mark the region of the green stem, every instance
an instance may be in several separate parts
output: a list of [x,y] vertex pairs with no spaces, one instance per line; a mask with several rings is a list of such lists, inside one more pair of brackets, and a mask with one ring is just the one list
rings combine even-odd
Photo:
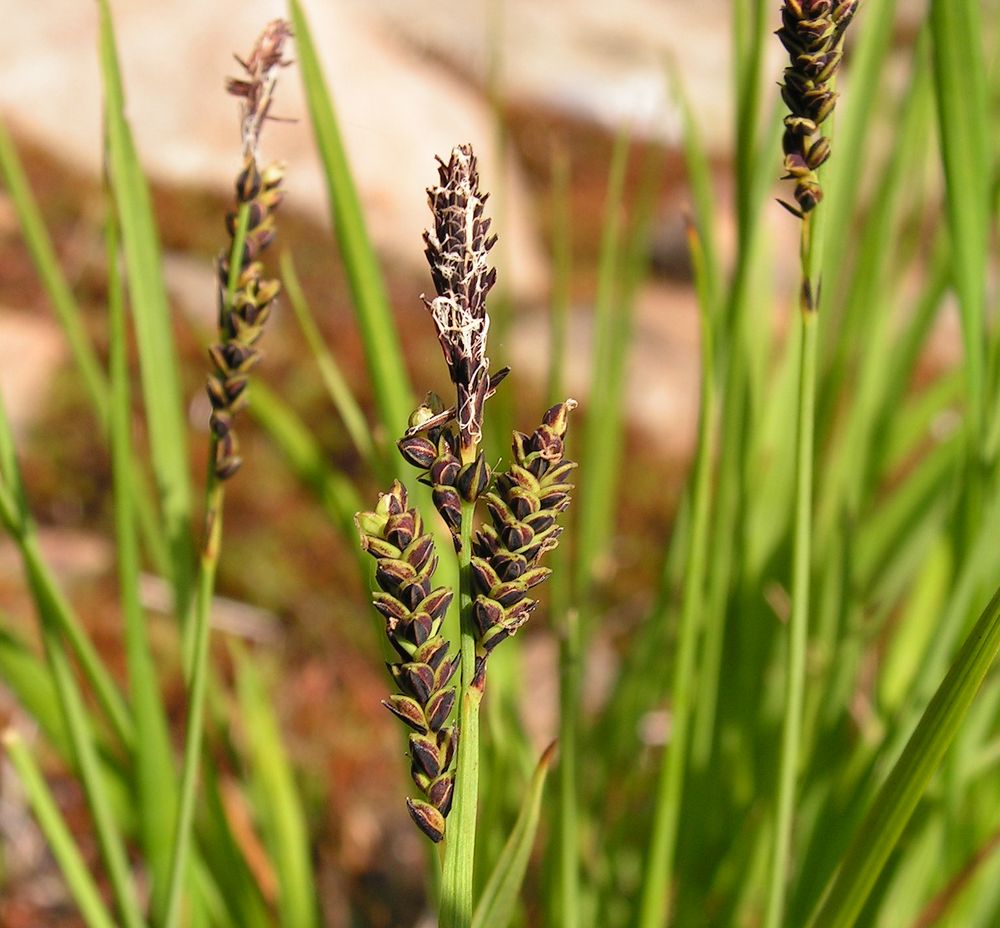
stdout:
[[482,695],[480,684],[475,683],[476,641],[472,612],[471,544],[474,504],[462,502],[461,545],[458,557],[460,584],[461,640],[459,739],[454,802],[449,820],[447,844],[445,850],[441,892],[439,928],[469,928],[473,917],[474,874],[479,768],[479,711]]
[[[669,742],[661,761],[653,823],[642,893],[639,923],[640,928],[656,928],[664,924],[668,893],[672,878],[688,753],[696,648],[704,610],[712,461],[712,435],[714,392],[713,347],[711,333],[712,306],[708,302],[704,273],[695,273],[700,285],[701,347],[701,392],[697,462],[694,476],[690,552],[685,568],[683,588],[683,602],[671,704],[671,733]],[[701,251],[697,236],[691,229],[691,251],[696,270],[704,271]]]
[[23,741],[14,731],[8,730],[2,734],[2,743],[24,789],[31,807],[45,837],[46,841],[62,872],[75,903],[89,928],[114,928],[115,924],[103,902],[100,892],[60,811],[38,767]]
[[796,478],[793,553],[792,599],[786,666],[786,692],[780,754],[780,763],[773,849],[765,924],[766,928],[780,928],[782,917],[791,846],[793,815],[801,741],[810,594],[810,576],[812,517],[812,480],[817,334],[816,289],[811,275],[813,247],[811,213],[802,219],[801,238],[802,287],[800,300],[801,346],[796,449]]
[[131,438],[132,415],[127,356],[127,327],[122,280],[118,269],[119,229],[116,212],[109,211],[106,224],[106,242],[108,259],[109,403],[109,433],[111,441],[115,534],[118,565],[119,593],[123,620],[131,708],[135,726],[133,761],[140,836],[155,897],[165,889],[170,855],[170,832],[176,811],[176,774],[166,716],[160,692],[158,674],[150,646],[147,623],[139,592],[141,566],[137,532],[138,490],[134,480],[136,459]]
[[[177,928],[181,912],[182,884],[190,849],[198,775],[202,749],[212,610],[216,573],[221,545],[224,496],[224,484],[216,475],[217,439],[213,431],[210,442],[205,493],[205,528],[194,618],[185,629],[183,645],[184,665],[188,690],[188,707],[179,800],[174,830],[168,881],[161,918],[156,921],[166,928]],[[242,268],[242,260],[249,222],[249,203],[240,203],[230,253],[229,270],[225,295],[225,307],[232,308]]]
[[[559,796],[559,859],[561,918],[559,924],[567,928],[576,928],[580,924],[579,885],[580,880],[579,863],[577,776],[577,736],[578,716],[577,709],[580,675],[581,647],[578,612],[567,607],[560,611],[565,623],[559,653],[560,675]],[[565,563],[561,573],[565,574]],[[565,581],[559,584],[565,588]]]
[[194,622],[192,661],[188,683],[188,707],[182,772],[169,875],[162,919],[156,920],[166,928],[175,928],[179,925],[183,877],[189,853],[203,737],[205,697],[207,686],[211,617],[216,571],[221,543],[224,485],[215,478],[215,440],[213,435],[210,450],[206,513],[206,540],[202,554]]

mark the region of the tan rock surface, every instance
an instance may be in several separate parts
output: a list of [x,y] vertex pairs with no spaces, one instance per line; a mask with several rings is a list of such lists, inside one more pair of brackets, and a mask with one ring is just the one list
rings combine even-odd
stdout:
[[[435,179],[434,155],[446,155],[455,144],[471,140],[480,154],[484,178],[497,177],[492,118],[483,97],[446,70],[379,32],[361,9],[313,0],[305,3],[375,242],[387,259],[412,268],[423,268],[420,235],[428,220],[424,188]],[[212,3],[174,0],[168,5],[136,0],[112,3],[130,116],[145,169],[156,181],[228,191],[238,164],[237,104],[223,93],[224,78],[238,70],[229,52],[246,53],[263,24],[282,12],[284,5],[273,0],[218,0]],[[4,62],[4,79],[0,84],[0,107],[14,130],[91,172],[100,170],[101,89],[97,58],[97,4],[54,2],[19,5],[11,10],[0,36],[0,57]],[[300,121],[270,126],[264,154],[288,161],[288,208],[301,210],[326,223],[326,195],[298,77],[293,69],[279,87],[276,114]],[[510,256],[506,278],[517,296],[535,298],[544,287],[545,275],[522,181],[511,158],[505,160],[504,240]]]

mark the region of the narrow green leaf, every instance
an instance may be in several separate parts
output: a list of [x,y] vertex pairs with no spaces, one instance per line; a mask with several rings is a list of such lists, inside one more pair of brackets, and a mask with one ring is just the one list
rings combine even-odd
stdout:
[[135,727],[134,770],[140,835],[152,878],[154,898],[165,889],[170,856],[169,842],[176,805],[176,784],[168,727],[158,683],[158,674],[148,641],[147,618],[141,604],[139,588],[140,560],[136,527],[135,486],[132,477],[132,464],[135,458],[131,437],[132,420],[129,383],[127,333],[123,290],[118,270],[119,230],[113,211],[107,219],[106,242],[108,257],[108,319],[111,386],[110,428],[120,601],[123,614],[131,706]]
[[285,751],[277,721],[268,698],[251,660],[237,651],[237,685],[242,719],[246,731],[251,783],[265,839],[278,876],[278,908],[282,924],[288,928],[306,928],[319,923],[313,885],[308,830],[290,762]]
[[84,325],[71,289],[59,264],[52,242],[30,188],[21,163],[4,122],[0,118],[0,173],[9,193],[22,230],[23,236],[60,324],[65,334],[85,388],[100,421],[105,425],[108,417],[107,385],[105,376]]
[[71,757],[68,738],[60,711],[57,695],[45,664],[27,644],[9,630],[12,626],[12,619],[0,612],[0,680],[30,717],[37,723],[47,739],[65,759]]
[[[4,125],[0,119],[0,172],[6,185],[27,246],[42,284],[53,306],[56,317],[68,342],[76,367],[101,428],[107,430],[109,423],[109,384],[85,325],[81,309],[58,262],[52,242],[37,203],[29,186],[15,148]],[[136,490],[136,502],[145,546],[157,570],[167,573],[168,558],[152,496],[139,462],[133,459],[130,466]]]
[[588,398],[580,462],[582,472],[587,472],[587,480],[581,487],[577,517],[577,534],[578,540],[576,573],[579,596],[585,595],[591,584],[596,561],[606,551],[618,490],[616,470],[619,456],[609,435],[609,417],[619,415],[624,385],[611,379],[611,372],[617,365],[616,356],[625,352],[629,326],[622,324],[625,311],[621,294],[623,205],[624,187],[630,144],[628,133],[622,130],[617,137],[612,155],[606,196],[598,275],[598,290],[595,303],[591,373],[592,395]]
[[959,300],[964,346],[970,416],[969,426],[979,443],[984,438],[985,395],[983,391],[985,358],[985,285],[989,246],[988,223],[991,182],[988,133],[991,122],[986,87],[980,0],[932,0],[929,17],[932,32],[933,66],[937,95],[940,143],[946,182],[946,202],[952,245],[952,278]]
[[410,384],[381,271],[367,232],[358,194],[354,184],[341,138],[333,105],[325,80],[307,19],[298,0],[289,0],[288,9],[296,40],[297,56],[316,144],[323,164],[328,193],[332,224],[339,246],[350,286],[381,422],[388,436],[402,435],[413,407]]
[[139,349],[143,393],[149,430],[152,459],[171,553],[176,615],[184,616],[190,595],[195,560],[190,530],[191,496],[185,421],[160,250],[150,196],[127,121],[112,22],[107,0],[99,0],[100,26],[100,63],[104,83],[108,173],[121,227],[129,296]]
[[101,894],[89,871],[78,846],[55,800],[33,758],[21,738],[11,729],[0,736],[5,750],[23,786],[32,809],[46,839],[47,845],[58,863],[74,901],[89,928],[115,928],[115,924],[104,904]]
[[[248,411],[264,430],[299,480],[315,494],[329,517],[352,547],[356,547],[357,531],[354,522],[354,514],[364,508],[357,490],[351,482],[330,466],[323,451],[304,422],[279,396],[262,382],[255,382]],[[361,576],[367,578],[367,564],[359,555],[359,563],[366,565]]]
[[298,277],[291,254],[286,250],[281,256],[281,270],[284,292],[295,314],[308,345],[313,354],[328,394],[338,413],[351,440],[364,463],[371,468],[379,467],[382,463],[377,455],[369,426],[336,360],[325,344]]
[[855,921],[933,774],[940,764],[1000,648],[1000,592],[999,588],[977,622],[921,719],[902,754],[874,799],[856,838],[844,856],[842,866],[810,921],[811,928],[849,928]]
[[29,588],[37,609],[46,660],[83,788],[93,819],[98,842],[113,890],[121,919],[127,928],[142,928],[142,919],[120,829],[114,813],[113,782],[104,775],[91,716],[76,680],[63,640],[63,635],[70,636],[76,655],[125,748],[131,748],[133,737],[131,722],[117,689],[72,612],[41,555],[20,472],[17,465],[9,423],[4,405],[0,401],[0,518],[14,537],[22,553]]
[[473,917],[472,928],[507,928],[513,918],[533,846],[539,820],[542,796],[546,778],[556,747],[555,741],[544,751],[525,794],[524,801],[512,831],[490,877]]

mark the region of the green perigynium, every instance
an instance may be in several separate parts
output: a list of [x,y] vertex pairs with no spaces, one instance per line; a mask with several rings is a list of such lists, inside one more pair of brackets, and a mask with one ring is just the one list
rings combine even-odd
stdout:
[[438,561],[431,535],[425,531],[419,512],[409,507],[406,491],[397,480],[388,493],[381,494],[374,511],[357,514],[356,520],[363,548],[376,559],[375,581],[380,589],[373,594],[373,603],[386,620],[386,634],[399,659],[387,665],[401,691],[383,704],[414,731],[409,735],[412,780],[428,799],[406,799],[412,819],[435,843],[442,839],[455,785],[452,767],[457,741],[456,727],[445,725],[455,701],[455,686],[448,686],[458,665],[458,656],[449,656],[449,643],[440,634],[441,624],[453,597],[452,591],[444,587],[432,588],[432,579]]
[[783,143],[785,178],[796,180],[794,195],[799,208],[783,204],[800,217],[811,211],[821,201],[823,194],[816,172],[830,155],[830,142],[819,129],[833,111],[838,96],[831,85],[842,60],[844,33],[858,9],[859,0],[786,0],[782,8],[782,25],[777,34],[790,56],[790,63],[783,73],[782,96],[791,113],[784,119]]

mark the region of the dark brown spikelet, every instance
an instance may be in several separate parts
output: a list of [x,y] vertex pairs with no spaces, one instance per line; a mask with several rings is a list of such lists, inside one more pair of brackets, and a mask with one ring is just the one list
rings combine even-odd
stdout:
[[[262,171],[257,167],[261,129],[269,113],[278,70],[286,64],[281,51],[290,31],[288,25],[279,19],[268,24],[246,61],[239,59],[246,76],[226,82],[228,92],[242,99],[240,127],[244,162],[235,182],[236,209],[225,217],[231,245],[218,258],[219,317],[218,322],[219,340],[208,349],[213,368],[206,387],[212,407],[210,424],[215,440],[215,474],[220,481],[232,477],[242,464],[238,440],[233,427],[236,413],[245,403],[249,371],[260,361],[258,343],[280,287],[278,281],[265,277],[259,258],[275,237],[274,215],[282,199],[283,166],[273,163]],[[230,264],[240,209],[247,209],[247,227],[238,272],[231,298],[229,292]]]
[[820,127],[833,111],[837,96],[831,85],[843,57],[844,34],[857,10],[860,0],[786,0],[781,9],[782,25],[777,34],[790,56],[790,63],[783,73],[782,96],[791,113],[785,117],[783,141],[785,179],[796,180],[794,195],[799,209],[782,202],[790,211],[801,218],[817,206],[823,195],[816,171],[830,156],[830,141],[822,135]]
[[409,736],[412,779],[426,799],[407,798],[407,807],[415,823],[432,841],[439,842],[444,836],[446,818],[450,810],[454,786],[454,761],[458,735],[456,727],[446,723],[456,700],[455,686],[450,684],[459,662],[459,655],[449,656],[449,643],[439,632],[454,593],[445,587],[432,588],[432,578],[438,562],[431,535],[425,532],[418,510],[409,507],[406,491],[397,480],[388,492],[380,495],[375,510],[356,515],[362,547],[376,559],[374,605],[385,619],[386,635],[398,658],[387,666],[400,692],[388,698],[383,704],[412,730]]
[[512,448],[513,459],[507,471],[497,475],[495,489],[484,496],[491,520],[477,532],[473,545],[472,569],[476,593],[473,605],[473,616],[476,624],[481,677],[485,659],[500,642],[514,634],[527,620],[537,603],[528,596],[529,591],[547,578],[551,572],[540,564],[541,556],[556,547],[562,530],[558,523],[558,516],[569,507],[572,488],[568,478],[577,464],[566,459],[564,442],[570,413],[577,404],[571,398],[549,409],[531,437],[515,431]]
[[[402,457],[409,463],[423,472],[418,479],[431,488],[433,502],[449,529],[457,552],[460,546],[460,528],[462,512],[462,501],[475,502],[488,486],[492,475],[483,452],[479,450],[471,462],[463,464],[460,458],[460,437],[454,421],[455,408],[445,410],[439,397],[433,393],[428,393],[423,403],[411,415],[407,432],[397,444]],[[485,396],[492,395],[489,389]]]
[[434,217],[434,227],[424,233],[425,249],[437,295],[433,300],[423,299],[432,316],[449,371],[457,392],[458,456],[464,464],[471,463],[482,432],[483,407],[490,384],[486,345],[489,326],[486,298],[496,279],[496,270],[488,265],[488,254],[497,237],[489,234],[491,220],[483,214],[488,195],[480,192],[476,161],[471,145],[465,144],[454,148],[447,163],[439,159],[439,184],[428,189],[429,204]]

